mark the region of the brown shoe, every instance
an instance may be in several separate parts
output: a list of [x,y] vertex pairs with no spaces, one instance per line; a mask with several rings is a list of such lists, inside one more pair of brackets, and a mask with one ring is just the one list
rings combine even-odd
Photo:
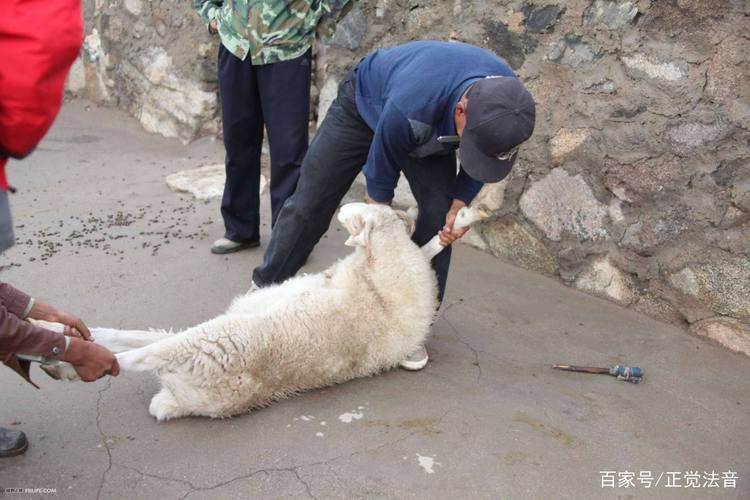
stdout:
[[0,457],[9,457],[22,454],[28,449],[28,441],[24,433],[20,431],[16,431],[0,427]]

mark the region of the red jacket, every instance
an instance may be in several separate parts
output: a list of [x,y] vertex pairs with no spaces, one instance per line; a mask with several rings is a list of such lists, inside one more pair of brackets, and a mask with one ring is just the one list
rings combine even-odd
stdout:
[[22,158],[32,151],[49,129],[58,113],[62,102],[65,80],[72,64],[79,53],[83,39],[83,23],[81,11],[81,0],[0,0],[0,188],[7,191],[7,183],[4,169],[8,156]]

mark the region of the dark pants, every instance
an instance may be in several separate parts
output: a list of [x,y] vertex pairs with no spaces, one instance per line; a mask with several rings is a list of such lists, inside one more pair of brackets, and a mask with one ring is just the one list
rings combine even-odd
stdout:
[[[283,206],[264,257],[264,263],[253,271],[253,279],[258,286],[281,282],[294,275],[303,265],[316,244],[327,230],[339,204],[365,163],[373,137],[373,132],[361,118],[356,108],[354,93],[355,73],[351,72],[339,85],[338,94],[311,143],[302,165],[301,174],[296,191]],[[418,246],[426,243],[443,227],[451,202],[450,191],[456,178],[456,162],[454,154],[411,160],[401,168],[409,183],[419,207],[419,214],[413,239]],[[447,248],[433,259],[432,266],[438,276],[439,298],[443,298],[452,249]]]
[[225,225],[225,237],[234,241],[253,241],[259,239],[259,193],[260,163],[264,125],[268,133],[271,161],[271,177],[270,184],[272,220],[274,224],[285,201],[294,192],[299,176],[300,165],[307,149],[311,66],[311,51],[295,59],[264,65],[253,66],[248,58],[244,62],[220,45],[218,60],[218,71],[222,113],[223,133],[226,156],[225,162],[227,178],[221,205],[221,210]]

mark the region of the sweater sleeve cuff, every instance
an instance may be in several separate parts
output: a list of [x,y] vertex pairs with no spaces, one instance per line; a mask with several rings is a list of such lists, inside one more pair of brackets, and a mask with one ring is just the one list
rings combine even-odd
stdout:
[[[206,20],[206,28],[209,33],[213,35],[215,33],[211,32],[210,24],[212,20],[216,19],[219,8],[214,6],[207,8],[205,20]],[[218,19],[217,21],[217,34],[218,32]]]
[[375,201],[383,203],[389,202],[393,199],[394,195],[394,189],[381,186],[374,185],[368,179],[367,186],[367,192],[370,198]]
[[25,309],[24,309],[19,317],[21,319],[26,319],[30,313],[34,305],[35,301],[34,297],[29,297],[29,301]]
[[17,289],[6,283],[0,283],[0,303],[12,314],[20,318],[24,312],[28,308],[29,312],[33,304],[29,305],[31,301],[31,297],[25,293]]

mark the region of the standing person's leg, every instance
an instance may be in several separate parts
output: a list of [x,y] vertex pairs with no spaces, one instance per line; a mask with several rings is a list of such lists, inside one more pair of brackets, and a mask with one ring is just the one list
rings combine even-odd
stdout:
[[338,205],[366,161],[373,135],[372,131],[359,116],[354,99],[354,73],[350,72],[339,86],[338,95],[330,107],[322,124],[312,141],[304,158],[296,191],[285,203],[281,210],[262,264],[253,271],[253,280],[258,287],[284,281],[295,274],[302,266],[314,247],[328,228]]
[[[455,180],[457,171],[455,155],[450,154],[445,156],[434,156],[423,159],[410,161],[403,171],[408,181],[413,194],[418,204],[418,216],[414,233],[412,239],[417,245],[421,246],[428,242],[445,225],[445,217],[452,203],[451,193]],[[445,290],[451,255],[451,248],[447,247],[432,260],[432,266],[437,276],[438,284],[438,298],[441,303]]]
[[[444,225],[446,215],[452,203],[451,192],[456,176],[456,160],[454,154],[443,156],[434,156],[423,159],[410,161],[403,171],[408,181],[413,194],[418,204],[418,215],[412,239],[417,245],[421,246],[428,242]],[[438,287],[438,298],[441,303],[444,295],[451,256],[451,248],[447,247],[433,259],[431,263],[437,277]],[[426,366],[429,358],[425,347],[421,346],[399,364],[403,368],[412,371],[420,370]]]
[[271,170],[270,189],[273,226],[285,201],[295,190],[299,176],[299,172],[308,144],[308,135],[311,65],[311,49],[296,59],[256,67],[257,80],[260,100],[267,129],[271,160]]
[[[221,205],[221,210],[225,227],[225,238],[233,242],[244,243],[243,248],[259,242],[259,195],[260,161],[263,133],[263,117],[259,99],[255,70],[249,59],[243,61],[220,45],[218,61],[218,73],[222,112],[223,135],[226,154],[225,165],[227,177]],[[222,248],[232,251],[240,249],[227,245],[220,248],[215,245],[212,251],[223,253]]]

